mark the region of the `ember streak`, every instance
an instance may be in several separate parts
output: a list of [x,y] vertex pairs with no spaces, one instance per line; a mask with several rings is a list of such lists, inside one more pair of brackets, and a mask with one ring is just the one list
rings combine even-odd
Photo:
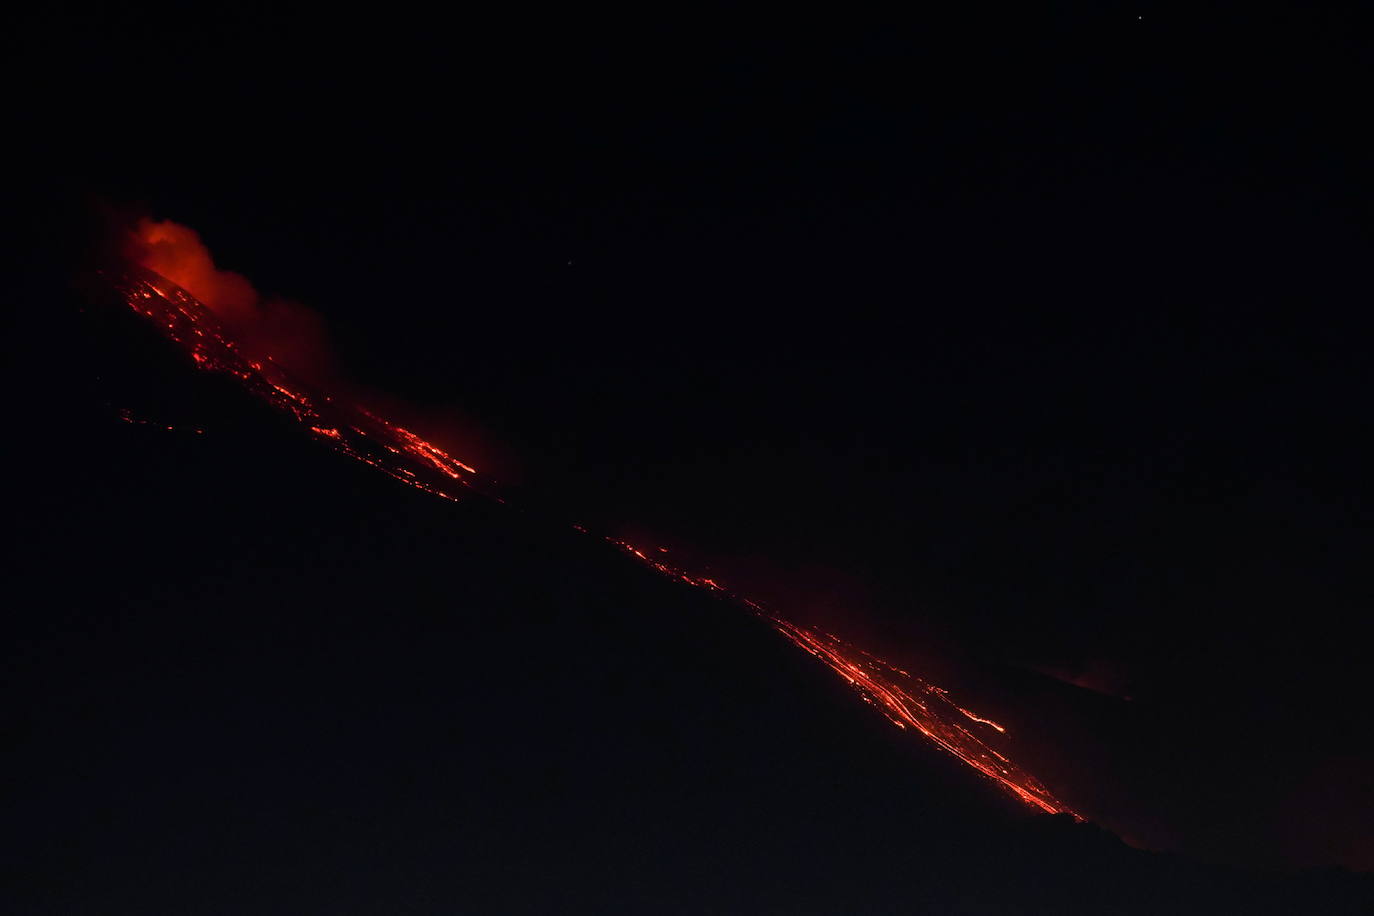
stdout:
[[[328,395],[296,380],[270,357],[255,357],[230,335],[216,315],[191,294],[150,269],[132,266],[108,278],[125,303],[182,348],[199,369],[230,375],[257,397],[296,420],[310,435],[350,457],[374,467],[407,485],[450,501],[473,492],[501,501],[494,482],[418,435],[345,398]],[[710,578],[693,575],[622,540],[607,539],[634,558],[667,577],[714,594],[765,620],[788,640],[832,669],[898,728],[915,731],[994,782],[1028,806],[1049,813],[1065,813],[1082,820],[1040,782],[987,742],[1006,742],[1004,727],[953,703],[945,691],[826,632],[804,628]]]
[[153,420],[137,417],[128,409],[121,409],[116,413],[120,420],[131,425],[147,426],[174,432],[190,432],[202,436],[206,431],[199,427],[181,427],[158,422]]

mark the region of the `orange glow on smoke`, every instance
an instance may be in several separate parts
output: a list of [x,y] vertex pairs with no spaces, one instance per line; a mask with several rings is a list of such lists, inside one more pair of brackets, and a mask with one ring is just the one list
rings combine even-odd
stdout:
[[145,218],[137,223],[133,234],[137,243],[133,252],[134,259],[143,266],[169,280],[189,293],[227,322],[233,324],[250,317],[261,301],[259,294],[245,277],[231,271],[219,270],[208,249],[194,230],[169,220],[157,221]]
[[286,299],[262,296],[243,275],[219,268],[197,232],[170,220],[138,220],[126,241],[127,258],[175,284],[216,315],[233,333],[240,346],[260,357],[288,366],[298,373],[316,378],[329,374],[330,362],[323,322],[312,310]]
[[[420,436],[342,396],[332,396],[290,374],[281,360],[268,357],[236,336],[237,323],[252,329],[261,303],[251,285],[239,275],[218,269],[195,233],[174,223],[145,221],[138,224],[139,255],[133,260],[142,265],[110,279],[126,304],[184,350],[197,369],[231,375],[258,398],[299,422],[306,432],[328,447],[377,469],[408,486],[452,501],[473,492],[501,501],[494,483],[479,476],[476,470]],[[1037,811],[1076,814],[990,742],[1006,743],[1006,728],[949,700],[947,691],[824,632],[803,628],[711,578],[695,575],[664,562],[663,549],[650,553],[622,540],[611,542],[649,568],[677,582],[709,592],[770,623],[783,637],[831,669],[898,728],[918,733]]]

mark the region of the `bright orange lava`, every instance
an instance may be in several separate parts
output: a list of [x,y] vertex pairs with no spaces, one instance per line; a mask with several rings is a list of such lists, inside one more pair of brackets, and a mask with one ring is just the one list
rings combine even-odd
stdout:
[[847,643],[832,634],[804,628],[785,619],[752,600],[731,592],[712,580],[694,576],[651,557],[625,541],[613,540],[619,547],[664,574],[691,585],[722,593],[771,623],[786,639],[825,663],[897,727],[914,729],[943,749],[1003,787],[1026,804],[1049,813],[1067,813],[1081,819],[1042,784],[959,722],[959,715],[1004,735],[1007,729],[997,723],[966,710],[949,700],[946,691]]
[[[482,480],[475,470],[418,435],[362,407],[310,390],[270,359],[261,361],[248,355],[226,332],[216,315],[179,286],[150,270],[132,267],[126,273],[110,279],[127,304],[187,352],[197,368],[232,375],[253,394],[296,419],[307,432],[330,447],[378,469],[405,484],[452,501],[467,489],[491,494],[492,482]],[[952,703],[946,691],[823,632],[801,627],[709,578],[692,575],[623,541],[611,539],[613,543],[646,565],[671,579],[718,594],[768,621],[782,636],[832,669],[896,726],[918,732],[1028,805],[1043,812],[1077,814],[1056,798],[1045,786],[989,744],[989,740],[1005,741],[1003,726]],[[991,732],[981,734],[963,725],[966,720]]]
[[112,282],[130,307],[151,321],[162,333],[186,350],[198,368],[231,375],[258,397],[295,418],[311,434],[354,459],[367,463],[408,485],[454,501],[462,490],[479,483],[476,470],[409,430],[391,422],[360,406],[320,394],[294,379],[271,359],[260,360],[246,353],[226,331],[216,316],[189,293],[152,271],[132,268],[127,275],[114,278]]

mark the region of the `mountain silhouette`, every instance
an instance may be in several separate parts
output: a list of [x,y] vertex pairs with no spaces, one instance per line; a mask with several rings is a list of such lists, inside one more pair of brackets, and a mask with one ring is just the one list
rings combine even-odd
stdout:
[[82,316],[58,293],[50,311],[26,328],[35,344],[21,366],[29,395],[15,412],[24,440],[12,498],[23,534],[11,552],[15,634],[5,666],[15,702],[7,730],[18,791],[7,815],[18,841],[6,860],[17,913],[1021,913],[1356,912],[1371,899],[1369,877],[1337,872],[1280,875],[1236,870],[1133,849],[1099,828],[1061,816],[1031,816],[993,785],[933,748],[908,740],[819,663],[731,604],[638,567],[616,549],[542,517],[476,497],[454,504],[406,487],[313,441],[226,378],[190,372],[182,357],[132,316],[90,303]]

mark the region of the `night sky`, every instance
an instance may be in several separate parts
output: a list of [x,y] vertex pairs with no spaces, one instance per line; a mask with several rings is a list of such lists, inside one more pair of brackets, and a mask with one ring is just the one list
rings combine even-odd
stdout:
[[[1367,17],[1353,9],[1085,4],[877,23],[587,19],[439,20],[378,9],[359,19],[204,7],[184,14],[31,14],[9,33],[14,271],[5,333],[12,367],[15,631],[4,746],[18,762],[19,912],[925,912],[1103,912],[1075,883],[1087,871],[1222,904],[1275,881],[1271,901],[1352,890],[1374,865],[1374,748],[1366,630],[1374,538],[1367,405],[1372,388]],[[198,230],[219,263],[316,315],[329,343],[309,371],[341,380],[496,477],[539,523],[489,507],[436,505],[298,439],[229,390],[196,378],[132,324],[103,319],[89,280],[114,222],[168,217]],[[902,742],[837,683],[744,622],[542,527],[555,518],[662,546],[779,609],[944,679],[1017,728],[1025,765],[1132,850],[1023,819],[986,787]],[[935,873],[985,889],[1006,874],[1006,899],[931,893]],[[118,423],[120,408],[202,437]],[[1161,884],[1117,855],[1171,863]]]

